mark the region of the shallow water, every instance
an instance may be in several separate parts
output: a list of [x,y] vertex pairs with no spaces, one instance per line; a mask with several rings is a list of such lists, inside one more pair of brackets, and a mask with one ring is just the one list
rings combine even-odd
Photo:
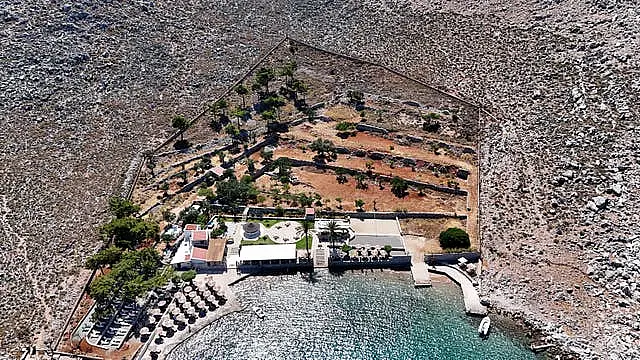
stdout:
[[[386,359],[488,359],[494,360],[537,359],[519,339],[519,335],[494,326],[487,341],[480,339],[476,332],[481,319],[465,316],[460,288],[450,283],[436,283],[433,288],[414,289],[409,273],[371,272],[337,276],[319,272],[312,280],[306,275],[292,275],[249,278],[232,287],[247,310],[224,317],[176,349],[171,356],[171,360],[186,359]],[[259,320],[250,309],[254,305],[262,306],[267,316]]]

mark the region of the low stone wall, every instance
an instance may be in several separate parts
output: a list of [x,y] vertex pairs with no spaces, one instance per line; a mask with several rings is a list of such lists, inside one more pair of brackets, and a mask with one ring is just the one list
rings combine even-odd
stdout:
[[431,265],[434,264],[456,264],[461,256],[465,258],[470,262],[477,262],[481,257],[481,252],[462,252],[464,253],[436,254],[429,254],[424,256],[424,261]]

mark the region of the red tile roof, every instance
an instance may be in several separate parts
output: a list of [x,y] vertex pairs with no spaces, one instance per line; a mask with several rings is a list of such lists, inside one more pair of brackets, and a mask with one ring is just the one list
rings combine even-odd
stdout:
[[206,261],[207,259],[207,249],[195,247],[193,247],[191,257],[192,259]]
[[192,241],[206,241],[207,239],[207,231],[205,230],[197,230],[192,232]]
[[197,230],[199,227],[199,225],[195,224],[186,224],[184,230],[186,231],[190,231]]

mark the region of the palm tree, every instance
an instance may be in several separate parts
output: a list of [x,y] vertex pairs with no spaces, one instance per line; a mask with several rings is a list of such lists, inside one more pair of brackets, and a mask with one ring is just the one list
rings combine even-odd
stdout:
[[328,228],[332,249],[332,253],[336,252],[335,251],[335,238],[337,234],[337,230],[338,226],[337,222],[332,220],[327,225],[327,230]]
[[311,259],[310,258],[310,253],[308,237],[308,233],[311,228],[312,224],[310,221],[304,220],[302,223],[302,229],[305,235],[305,246],[307,254],[307,260]]

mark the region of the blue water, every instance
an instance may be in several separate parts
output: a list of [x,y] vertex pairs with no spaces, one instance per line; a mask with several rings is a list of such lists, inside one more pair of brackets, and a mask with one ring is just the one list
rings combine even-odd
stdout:
[[[512,331],[494,326],[488,340],[478,338],[477,329],[480,319],[465,316],[461,292],[457,286],[446,283],[435,284],[433,288],[414,289],[407,273],[369,272],[337,276],[321,272],[311,279],[306,275],[293,275],[249,278],[234,286],[234,290],[247,310],[224,317],[176,349],[171,356],[171,360],[186,359],[325,359],[329,360],[348,359],[479,359],[496,360],[537,359]],[[250,310],[253,305],[261,305],[267,316],[260,321]]]

